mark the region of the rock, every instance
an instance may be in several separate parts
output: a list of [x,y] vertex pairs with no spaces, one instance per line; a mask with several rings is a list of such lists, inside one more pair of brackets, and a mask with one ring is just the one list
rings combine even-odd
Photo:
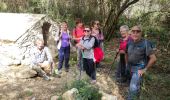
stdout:
[[0,65],[7,66],[8,66],[12,65],[13,61],[12,59],[0,54]]
[[78,92],[79,91],[75,88],[74,88],[70,90],[69,90],[62,95],[62,100],[76,100],[76,96]]
[[117,96],[110,95],[105,93],[101,91],[99,92],[102,93],[102,99],[100,100],[117,100]]
[[21,61],[19,60],[14,60],[13,63],[13,65],[21,65]]
[[53,96],[52,95],[51,100],[58,100],[59,98],[59,96]]
[[24,59],[26,60],[21,60],[21,64],[24,65],[28,65],[26,66],[30,65],[31,62],[30,59]]
[[16,73],[16,77],[19,78],[28,78],[35,77],[37,73],[37,72],[29,68],[27,68],[23,69],[25,68],[21,69]]

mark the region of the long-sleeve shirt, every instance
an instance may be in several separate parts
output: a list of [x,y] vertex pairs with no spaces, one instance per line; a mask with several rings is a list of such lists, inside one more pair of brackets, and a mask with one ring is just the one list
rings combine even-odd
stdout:
[[33,65],[37,65],[39,63],[43,63],[44,61],[48,61],[50,63],[54,62],[53,61],[51,54],[48,48],[49,47],[44,47],[41,51],[36,47],[34,47],[31,51],[31,60]]
[[84,47],[85,47],[85,50],[83,50],[83,58],[93,59],[94,57],[93,48],[95,40],[95,38],[93,37],[86,37],[86,36],[80,40],[80,44]]

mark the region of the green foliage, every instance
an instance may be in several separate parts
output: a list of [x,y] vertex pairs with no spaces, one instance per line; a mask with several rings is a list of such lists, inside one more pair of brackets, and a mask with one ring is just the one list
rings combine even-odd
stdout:
[[[169,74],[161,73],[157,73],[149,72],[151,73],[147,73],[144,77],[142,88],[140,98],[140,100],[169,100],[166,98],[169,98],[170,89],[169,82],[170,84],[169,77],[170,77]],[[153,71],[155,72],[154,69]]]
[[3,12],[7,10],[7,6],[6,3],[2,2],[0,2],[0,11],[4,11]]
[[100,91],[96,88],[92,86],[84,80],[77,80],[73,82],[70,88],[77,88],[79,92],[79,95],[77,96],[77,100],[101,100],[102,94],[98,92]]

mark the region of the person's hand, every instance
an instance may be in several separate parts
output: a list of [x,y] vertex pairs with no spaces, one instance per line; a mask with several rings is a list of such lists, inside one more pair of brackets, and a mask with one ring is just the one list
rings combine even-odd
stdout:
[[147,69],[146,68],[138,70],[138,75],[141,76],[145,73]]
[[126,52],[123,50],[118,51],[123,54]]
[[84,50],[86,48],[80,44],[79,47],[80,45],[80,49]]
[[78,43],[77,42],[76,47],[80,47],[80,43]]

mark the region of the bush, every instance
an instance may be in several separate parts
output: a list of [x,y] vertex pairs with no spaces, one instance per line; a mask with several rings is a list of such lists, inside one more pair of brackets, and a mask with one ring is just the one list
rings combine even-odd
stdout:
[[77,100],[101,100],[102,95],[103,94],[99,93],[99,89],[96,88],[92,86],[84,80],[77,80],[72,83],[70,88],[77,88],[79,92],[79,95],[77,96]]

